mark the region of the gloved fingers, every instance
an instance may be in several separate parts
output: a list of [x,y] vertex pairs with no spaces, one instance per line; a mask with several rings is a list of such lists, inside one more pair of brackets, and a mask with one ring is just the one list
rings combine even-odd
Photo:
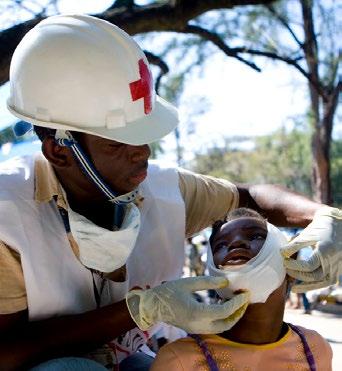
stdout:
[[305,283],[305,282],[292,286],[291,291],[295,293],[303,293],[312,290],[320,289],[321,288],[326,287],[333,284],[330,279],[325,279],[327,280],[318,281],[309,283]]
[[319,268],[311,272],[303,272],[303,271],[287,269],[286,271],[288,275],[296,279],[306,282],[316,282],[321,281],[323,280],[325,276],[321,267],[319,267]]
[[324,205],[324,206],[317,211],[316,211],[315,215],[323,216],[327,216],[338,220],[342,220],[342,209],[335,208],[328,206]]
[[248,295],[248,300],[243,303],[238,309],[233,312],[232,313],[229,317],[224,320],[227,322],[233,323],[235,324],[244,314],[249,304],[249,299],[250,295]]
[[228,280],[224,277],[197,276],[199,277],[193,277],[183,278],[177,281],[181,282],[181,286],[182,290],[194,292],[204,290],[224,288],[224,287],[228,286]]
[[241,319],[245,312],[247,308],[249,303],[247,302],[246,302],[239,308],[226,318],[217,320],[212,323],[213,328],[214,332],[212,333],[221,333],[230,329]]
[[245,307],[247,308],[249,302],[250,296],[250,292],[246,291],[239,294],[235,295],[230,299],[222,304],[215,304],[220,306],[221,307],[217,309],[215,313],[217,319],[225,319],[229,318],[239,312],[240,309]]
[[210,316],[210,319],[215,320],[223,319],[227,319],[242,307],[246,304],[248,305],[250,295],[247,291],[234,296],[233,298],[221,304],[216,304],[206,305],[203,310],[206,315]]
[[288,258],[298,251],[304,247],[315,245],[318,241],[318,239],[317,238],[307,239],[302,239],[300,235],[286,245],[281,248],[281,254],[286,258]]
[[315,270],[321,266],[321,262],[318,254],[317,253],[313,253],[313,255],[307,260],[297,260],[290,258],[285,258],[284,260],[284,264],[287,269],[297,271],[307,272],[311,272]]
[[133,320],[141,330],[145,331],[153,324],[151,321],[151,323],[147,320],[146,316],[141,316],[140,309],[140,302],[144,293],[144,291],[139,289],[140,290],[132,290],[126,294],[126,301],[127,307],[131,317]]

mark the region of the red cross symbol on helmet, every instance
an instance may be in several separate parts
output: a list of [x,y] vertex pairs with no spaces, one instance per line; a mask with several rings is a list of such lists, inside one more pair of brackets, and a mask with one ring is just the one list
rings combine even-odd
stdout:
[[139,99],[144,99],[144,110],[145,114],[149,114],[152,110],[152,102],[153,82],[150,70],[142,58],[138,62],[139,69],[140,79],[133,82],[129,83],[130,90],[131,92],[132,100],[135,101]]

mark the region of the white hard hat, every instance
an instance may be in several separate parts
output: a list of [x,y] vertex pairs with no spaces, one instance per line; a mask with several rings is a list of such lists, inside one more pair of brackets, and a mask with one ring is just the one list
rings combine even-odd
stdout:
[[121,29],[110,23],[94,17],[82,15],[57,15],[44,20],[27,33],[14,52],[10,69],[10,96],[7,103],[9,110],[20,119],[42,127],[83,132],[129,144],[137,145],[149,143],[159,139],[174,129],[178,122],[178,114],[176,108],[155,94],[149,64],[143,52],[133,39]]

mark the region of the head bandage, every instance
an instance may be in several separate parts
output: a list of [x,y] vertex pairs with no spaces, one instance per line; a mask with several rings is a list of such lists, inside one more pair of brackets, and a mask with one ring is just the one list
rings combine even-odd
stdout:
[[250,300],[251,303],[264,303],[272,292],[281,285],[285,278],[286,272],[283,262],[283,258],[280,252],[280,248],[287,243],[287,239],[281,231],[270,223],[267,223],[267,236],[263,246],[257,255],[243,265],[237,266],[226,266],[220,269],[215,266],[212,253],[211,246],[208,246],[207,261],[207,267],[211,276],[226,277],[229,281],[229,286],[223,289],[217,290],[218,294],[223,298],[232,298],[234,290],[245,289],[249,290],[251,295]]

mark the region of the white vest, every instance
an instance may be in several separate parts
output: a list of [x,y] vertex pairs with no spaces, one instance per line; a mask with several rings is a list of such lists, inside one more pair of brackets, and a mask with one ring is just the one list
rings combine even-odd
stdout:
[[[89,270],[82,265],[71,249],[60,214],[54,201],[39,204],[34,199],[34,158],[17,158],[0,164],[0,240],[4,242],[20,253],[27,294],[29,315],[30,320],[36,320],[69,314],[82,313],[96,308],[93,289],[92,276]],[[163,168],[156,164],[150,164],[147,178],[141,185],[141,194],[144,198],[141,213],[142,224],[136,245],[127,263],[128,279],[128,289],[137,286],[142,288],[153,287],[165,281],[181,277],[184,260],[185,206],[179,188],[177,170],[170,168]],[[103,305],[113,303],[124,298],[126,287],[122,290],[120,284],[110,283]]]

